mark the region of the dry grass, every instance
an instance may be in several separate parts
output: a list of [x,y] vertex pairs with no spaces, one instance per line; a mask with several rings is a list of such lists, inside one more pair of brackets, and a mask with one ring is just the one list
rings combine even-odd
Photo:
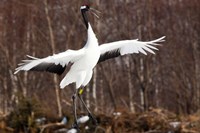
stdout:
[[[175,133],[199,133],[200,131],[200,111],[194,114],[186,116],[180,116],[163,109],[151,109],[150,111],[142,113],[132,113],[124,111],[119,114],[120,115],[106,116],[105,114],[101,114],[96,116],[99,123],[98,126],[94,126],[90,121],[80,126],[81,132],[82,133],[92,133],[90,132],[99,133],[166,133],[170,132]],[[46,128],[45,132],[53,132],[58,131],[58,129],[70,127],[71,122],[66,125],[67,126],[64,125],[60,126],[60,124],[54,123],[46,123],[46,125],[50,125],[49,124],[53,125],[53,129],[52,126],[48,126],[42,125]],[[15,131],[15,129],[10,128],[8,124],[6,122],[6,117],[1,117],[0,122],[0,132],[4,133],[11,132],[11,133]],[[41,125],[37,127],[41,127]],[[35,131],[37,130],[32,130]]]

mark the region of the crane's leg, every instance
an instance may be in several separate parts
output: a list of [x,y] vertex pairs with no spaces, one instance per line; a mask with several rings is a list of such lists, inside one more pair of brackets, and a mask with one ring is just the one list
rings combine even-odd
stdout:
[[80,100],[86,109],[88,113],[88,115],[92,120],[95,125],[97,125],[97,121],[94,116],[93,116],[91,112],[86,105],[82,98],[83,90],[85,88],[80,88],[78,91],[78,96]]
[[73,102],[73,106],[74,120],[74,125],[73,123],[72,127],[78,129],[79,127],[78,126],[77,117],[76,104],[76,103],[77,89],[76,89],[72,97]]

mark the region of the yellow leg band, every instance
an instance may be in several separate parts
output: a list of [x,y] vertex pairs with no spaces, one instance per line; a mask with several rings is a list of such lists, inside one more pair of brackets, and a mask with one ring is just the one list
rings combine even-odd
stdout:
[[78,93],[81,95],[83,93],[83,89],[82,88],[78,90],[80,91]]

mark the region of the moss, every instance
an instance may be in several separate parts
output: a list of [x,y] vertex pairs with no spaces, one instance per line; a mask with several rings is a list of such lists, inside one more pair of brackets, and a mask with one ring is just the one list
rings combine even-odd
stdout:
[[15,129],[15,132],[36,132],[37,128],[35,121],[35,118],[40,117],[38,116],[42,115],[42,109],[38,102],[35,100],[31,98],[27,98],[21,97],[17,105],[14,109],[10,114],[8,117],[7,122],[9,126]]

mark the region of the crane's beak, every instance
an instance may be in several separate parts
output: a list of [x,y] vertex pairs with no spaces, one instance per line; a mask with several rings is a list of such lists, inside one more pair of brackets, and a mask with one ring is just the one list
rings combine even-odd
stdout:
[[91,13],[97,17],[98,18],[99,18],[99,14],[98,16],[97,13],[100,14],[101,14],[101,12],[95,9],[90,7]]

